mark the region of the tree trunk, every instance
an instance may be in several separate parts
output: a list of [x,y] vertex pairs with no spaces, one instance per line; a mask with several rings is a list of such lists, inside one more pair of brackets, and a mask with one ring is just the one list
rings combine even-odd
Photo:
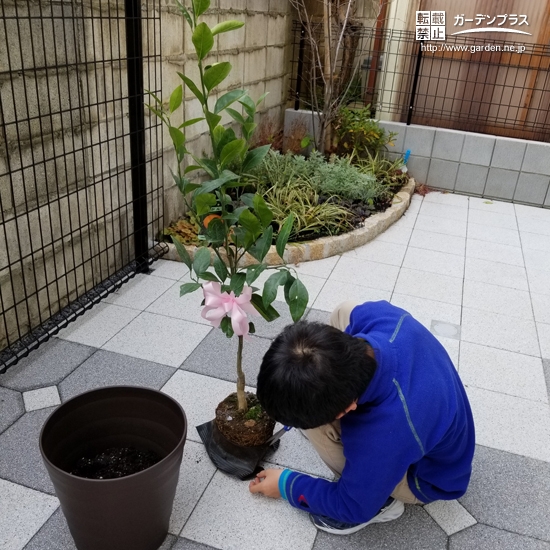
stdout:
[[242,367],[243,335],[238,336],[237,366],[237,391],[238,407],[239,411],[246,412],[248,408],[247,405],[245,390],[245,377]]

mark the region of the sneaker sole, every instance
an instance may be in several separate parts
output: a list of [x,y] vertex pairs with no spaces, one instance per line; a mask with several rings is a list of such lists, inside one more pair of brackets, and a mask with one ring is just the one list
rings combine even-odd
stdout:
[[381,523],[391,521],[399,518],[404,512],[404,503],[395,499],[384,511],[376,516],[368,522],[354,526],[348,529],[338,530],[327,527],[320,526],[314,523],[315,527],[318,529],[334,535],[347,535],[352,534],[364,528],[369,525],[376,523]]

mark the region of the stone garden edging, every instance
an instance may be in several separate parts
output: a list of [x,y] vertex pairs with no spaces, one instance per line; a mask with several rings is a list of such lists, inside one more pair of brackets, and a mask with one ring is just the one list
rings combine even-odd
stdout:
[[[287,244],[284,255],[285,264],[294,264],[326,258],[354,249],[372,240],[392,225],[404,214],[408,207],[415,189],[415,182],[412,177],[407,184],[395,195],[391,205],[386,211],[375,214],[365,220],[363,226],[352,231],[341,235],[324,237],[311,241]],[[269,250],[264,261],[270,265],[279,265],[283,263],[277,253],[274,245]],[[162,257],[165,259],[181,261],[175,247],[172,243],[168,243],[169,251]],[[247,254],[243,259],[242,266],[258,263],[255,259]],[[191,245],[185,246],[192,259],[196,247]]]

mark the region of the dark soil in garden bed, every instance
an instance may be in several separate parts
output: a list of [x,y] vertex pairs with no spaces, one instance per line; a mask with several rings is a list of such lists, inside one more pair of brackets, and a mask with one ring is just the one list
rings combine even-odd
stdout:
[[262,408],[255,394],[248,392],[246,394],[248,408],[248,412],[244,413],[238,410],[237,394],[234,393],[230,395],[217,406],[215,421],[219,431],[229,440],[235,444],[243,446],[253,446],[262,445],[272,436],[275,425],[275,421],[270,418]]
[[137,473],[146,469],[152,466],[162,459],[155,452],[139,450],[131,447],[113,447],[105,450],[99,453],[95,452],[80,458],[70,472],[73,475],[80,477],[99,480],[102,479],[111,479],[123,477]]

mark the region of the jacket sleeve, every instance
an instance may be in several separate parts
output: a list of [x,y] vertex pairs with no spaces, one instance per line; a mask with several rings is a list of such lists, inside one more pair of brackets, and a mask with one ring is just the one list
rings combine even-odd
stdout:
[[374,407],[366,413],[354,415],[350,414],[342,419],[342,440],[346,462],[341,478],[336,483],[295,472],[285,474],[282,483],[285,497],[292,506],[314,513],[328,516],[345,522],[360,523],[368,521],[375,516],[403,477],[411,464],[421,459],[422,452],[405,419],[394,416],[404,414],[403,409],[396,406],[382,409]]

